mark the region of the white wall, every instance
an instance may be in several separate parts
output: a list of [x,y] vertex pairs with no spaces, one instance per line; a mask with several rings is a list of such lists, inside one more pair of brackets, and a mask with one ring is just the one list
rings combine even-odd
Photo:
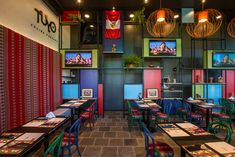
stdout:
[[66,25],[67,26],[62,26],[62,48],[66,48],[69,49],[70,47],[70,38],[71,34],[70,36],[71,32],[71,29],[69,25],[68,26]]
[[[57,51],[59,50],[58,42],[59,40],[59,17],[58,17],[40,0],[1,0],[0,5],[0,24],[24,36],[29,38],[50,48]],[[45,15],[47,15],[49,23],[51,21],[55,22],[56,27],[56,31],[55,33],[51,32],[48,32],[48,27],[43,25],[40,20],[40,23],[37,23],[37,13],[35,10],[35,8],[42,11],[44,16]]]

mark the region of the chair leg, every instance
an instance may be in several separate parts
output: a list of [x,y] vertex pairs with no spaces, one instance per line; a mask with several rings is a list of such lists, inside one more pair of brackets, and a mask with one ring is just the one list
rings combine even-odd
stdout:
[[80,157],[81,157],[81,154],[78,146],[75,147],[77,147],[78,155]]
[[130,132],[133,124],[133,120],[134,119],[130,118],[129,129]]

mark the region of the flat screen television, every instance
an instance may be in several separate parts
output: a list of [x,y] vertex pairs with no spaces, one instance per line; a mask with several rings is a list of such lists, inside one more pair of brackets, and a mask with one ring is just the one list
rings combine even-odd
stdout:
[[149,43],[149,56],[174,56],[178,55],[175,53],[177,52],[176,47],[177,43],[176,45],[176,40],[150,40]]
[[86,67],[91,67],[92,65],[92,51],[66,51],[65,54],[65,66],[69,66]]
[[235,67],[235,52],[213,52],[212,55],[212,67]]

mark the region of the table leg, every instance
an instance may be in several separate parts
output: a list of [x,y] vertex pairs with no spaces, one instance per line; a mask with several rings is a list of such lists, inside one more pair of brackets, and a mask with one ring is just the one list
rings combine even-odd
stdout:
[[206,129],[208,127],[209,123],[209,111],[210,113],[209,108],[207,108],[206,111]]
[[147,121],[146,119],[147,128],[151,127],[150,126],[150,110],[147,110]]
[[186,155],[185,151],[181,146],[181,157],[185,157]]

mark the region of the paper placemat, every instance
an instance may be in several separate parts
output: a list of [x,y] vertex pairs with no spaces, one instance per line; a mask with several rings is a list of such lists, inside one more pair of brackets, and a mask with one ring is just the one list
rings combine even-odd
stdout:
[[222,142],[209,142],[204,144],[206,145],[212,149],[220,153],[221,154],[230,154],[228,153],[234,154],[235,152],[235,147],[225,142],[221,141]]
[[25,127],[38,127],[45,123],[47,121],[45,120],[33,120],[29,122],[22,126]]

